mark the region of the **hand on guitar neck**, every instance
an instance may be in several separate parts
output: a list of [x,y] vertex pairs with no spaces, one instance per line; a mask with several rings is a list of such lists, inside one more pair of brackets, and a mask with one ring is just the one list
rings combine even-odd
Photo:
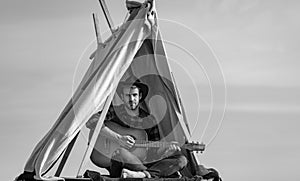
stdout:
[[181,151],[181,149],[178,145],[178,142],[170,142],[172,143],[168,145],[170,146],[164,147],[159,147],[159,150],[158,148],[157,152],[160,156],[161,154],[163,158],[167,157],[171,155],[177,151]]

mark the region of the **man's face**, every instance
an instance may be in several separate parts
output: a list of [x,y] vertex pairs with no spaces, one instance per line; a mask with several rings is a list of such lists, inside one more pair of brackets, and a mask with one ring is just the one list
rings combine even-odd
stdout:
[[122,98],[124,102],[126,107],[131,110],[136,110],[138,108],[139,102],[142,96],[139,91],[139,89],[135,86],[131,86],[133,87],[124,87],[123,90]]

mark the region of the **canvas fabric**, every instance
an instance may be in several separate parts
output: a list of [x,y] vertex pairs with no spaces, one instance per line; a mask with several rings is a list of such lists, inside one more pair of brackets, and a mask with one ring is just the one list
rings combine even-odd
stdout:
[[106,104],[107,104],[112,100],[108,100],[109,96],[114,93],[116,87],[121,77],[127,69],[133,59],[134,56],[142,44],[145,38],[151,34],[151,24],[148,20],[149,15],[148,14],[149,9],[143,5],[139,10],[135,17],[135,21],[129,22],[120,27],[118,31],[109,39],[105,43],[105,49],[102,45],[98,47],[95,57],[88,70],[76,91],[55,123],[49,131],[35,147],[26,164],[24,170],[28,172],[35,172],[35,178],[45,180],[49,178],[42,177],[53,165],[55,163],[71,141],[88,120],[90,116]]
[[[141,4],[141,6],[131,10],[131,15],[128,20],[133,20],[122,25],[105,43],[98,46],[94,59],[77,89],[56,122],[48,132],[35,147],[25,166],[25,172],[35,172],[35,179],[46,180],[52,179],[44,176],[44,174],[51,169],[71,141],[85,124],[91,116],[97,112],[102,110],[102,114],[106,114],[108,107],[112,104],[117,105],[121,103],[120,99],[115,92],[119,81],[133,75],[149,86],[150,90],[148,95],[142,105],[142,107],[155,117],[164,141],[171,141],[175,140],[182,144],[189,140],[190,136],[180,102],[178,102],[178,93],[175,86],[168,63],[159,31],[158,30],[155,10],[153,5],[151,10],[145,4]],[[105,116],[100,116],[99,123],[101,126]]]

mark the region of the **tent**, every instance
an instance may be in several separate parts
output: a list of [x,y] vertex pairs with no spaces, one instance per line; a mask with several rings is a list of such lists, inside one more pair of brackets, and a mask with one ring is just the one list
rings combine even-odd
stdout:
[[[142,3],[128,1],[127,5],[130,15],[125,23],[120,26],[104,43],[99,43],[96,52],[92,55],[93,60],[75,92],[53,126],[35,147],[26,164],[24,170],[24,174],[19,177],[20,180],[57,180],[62,179],[59,174],[48,177],[44,176],[52,168],[68,149],[71,149],[70,145],[75,141],[78,134],[92,115],[98,111],[102,112],[95,130],[91,136],[86,153],[86,159],[90,155],[91,149],[95,143],[106,113],[111,105],[116,105],[120,103],[115,93],[119,82],[133,75],[141,80],[150,87],[149,95],[145,99],[145,109],[149,110],[155,117],[158,121],[159,128],[165,141],[171,141],[175,140],[181,144],[187,143],[191,137],[188,125],[175,83],[169,66],[168,61],[157,23],[157,16],[153,1]],[[192,152],[185,152],[190,164],[185,170],[186,175],[191,177],[195,175],[199,164]],[[23,175],[31,175],[29,178]]]

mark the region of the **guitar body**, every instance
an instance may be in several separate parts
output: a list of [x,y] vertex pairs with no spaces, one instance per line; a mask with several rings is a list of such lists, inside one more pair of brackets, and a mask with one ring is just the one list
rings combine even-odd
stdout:
[[[113,141],[109,138],[104,136],[101,136],[101,131],[100,133],[95,144],[95,146],[91,156],[92,161],[98,166],[101,167],[109,167],[111,163],[111,159],[113,155],[114,152],[121,147],[117,142]],[[136,140],[143,140],[147,141],[148,137],[147,138],[147,134],[144,130],[131,128],[126,128],[119,125],[115,123],[110,121],[110,122],[106,123],[106,126],[110,128],[112,130],[122,135],[127,135],[131,136]],[[134,147],[129,150],[129,151],[135,155],[142,161],[146,159],[147,153],[147,148],[139,147],[140,148]]]

